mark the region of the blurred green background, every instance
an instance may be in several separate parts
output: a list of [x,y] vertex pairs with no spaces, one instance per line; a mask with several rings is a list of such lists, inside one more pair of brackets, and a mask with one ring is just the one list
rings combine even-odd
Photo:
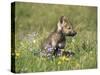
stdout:
[[[97,9],[96,7],[84,6],[66,5],[48,4],[30,3],[16,2],[15,5],[15,46],[15,57],[16,61],[15,63],[16,69],[15,67],[16,72],[35,72],[48,71],[52,71],[69,70],[84,69],[97,68]],[[41,58],[37,56],[34,56],[34,52],[39,51],[42,43],[54,29],[55,29],[60,16],[64,16],[63,15],[69,18],[69,19],[73,25],[78,34],[75,37],[71,38],[68,37],[67,40],[67,45],[65,48],[65,50],[70,50],[74,52],[75,52],[75,56],[70,58],[66,58],[69,60],[64,60],[62,62],[61,58],[56,58],[55,57],[54,61],[45,58]],[[62,58],[63,60],[63,56]]]

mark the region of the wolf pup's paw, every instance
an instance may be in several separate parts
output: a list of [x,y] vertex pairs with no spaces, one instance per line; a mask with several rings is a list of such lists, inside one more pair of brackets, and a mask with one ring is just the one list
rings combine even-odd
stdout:
[[71,57],[75,55],[75,53],[71,51],[63,51],[62,55],[69,57]]

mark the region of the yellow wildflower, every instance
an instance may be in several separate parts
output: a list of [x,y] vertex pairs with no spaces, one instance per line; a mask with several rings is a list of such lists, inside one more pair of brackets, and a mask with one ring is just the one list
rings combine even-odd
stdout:
[[69,61],[69,58],[65,57],[67,56],[64,56],[60,57],[60,60],[65,61]]
[[77,62],[76,67],[79,68],[80,66],[79,62],[78,64]]
[[64,49],[61,49],[61,51],[64,51]]
[[66,58],[64,55],[62,58],[62,60],[63,62]]
[[61,61],[58,61],[58,65],[62,64],[61,63]]
[[68,61],[71,59],[67,58],[64,60]]
[[19,57],[20,55],[20,53],[18,52],[16,52],[16,56]]

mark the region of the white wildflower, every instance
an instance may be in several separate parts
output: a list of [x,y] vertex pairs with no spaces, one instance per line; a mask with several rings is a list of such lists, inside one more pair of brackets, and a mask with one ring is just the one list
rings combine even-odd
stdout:
[[33,43],[36,43],[36,40],[33,40]]

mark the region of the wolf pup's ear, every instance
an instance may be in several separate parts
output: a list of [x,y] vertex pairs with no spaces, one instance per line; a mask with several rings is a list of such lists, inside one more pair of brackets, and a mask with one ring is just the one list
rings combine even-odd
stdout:
[[61,16],[58,22],[57,26],[57,28],[58,26],[57,31],[61,31],[63,26],[64,16]]
[[58,22],[57,26],[57,30],[58,32],[62,30],[62,26],[63,20],[63,16],[61,16]]
[[59,20],[61,24],[63,23],[65,16],[61,16]]

